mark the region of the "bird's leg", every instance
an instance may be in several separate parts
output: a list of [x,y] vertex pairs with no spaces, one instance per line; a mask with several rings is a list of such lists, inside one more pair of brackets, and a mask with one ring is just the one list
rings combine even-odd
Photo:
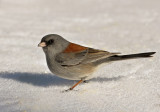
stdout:
[[68,91],[72,90],[78,85],[84,81],[84,80],[81,79],[81,80],[77,82],[77,83],[67,90],[65,91]]
[[82,80],[79,81],[74,85],[69,89],[72,90],[78,85],[84,81]]

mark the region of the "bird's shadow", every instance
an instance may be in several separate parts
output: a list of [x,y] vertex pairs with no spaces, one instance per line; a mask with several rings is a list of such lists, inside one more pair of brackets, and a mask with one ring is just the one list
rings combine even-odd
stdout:
[[[43,74],[37,73],[19,72],[9,73],[11,72],[1,72],[0,74],[0,78],[9,79],[24,83],[31,84],[31,85],[45,87],[54,85],[57,86],[71,85],[76,82],[74,81],[68,80],[60,78],[56,76],[55,75],[42,73]],[[100,83],[102,82],[115,81],[119,80],[125,76],[119,76],[117,77],[108,78],[104,77],[99,77],[91,79],[91,81],[96,82],[100,82]]]

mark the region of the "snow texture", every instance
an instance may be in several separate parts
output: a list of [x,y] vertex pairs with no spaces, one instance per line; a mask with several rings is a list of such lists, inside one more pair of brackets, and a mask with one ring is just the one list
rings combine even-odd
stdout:
[[[160,112],[160,52],[160,13],[159,0],[78,0],[0,0],[0,72],[0,112]],[[121,61],[112,63],[101,68],[94,74],[98,75],[88,83],[79,85],[74,91],[64,93],[60,92],[66,89],[77,82],[59,78],[52,74],[50,72],[47,67],[44,54],[41,48],[36,47],[43,36],[52,33],[56,33],[66,38],[67,40],[84,45],[113,52],[120,52],[123,54],[153,51],[158,53],[152,58]]]

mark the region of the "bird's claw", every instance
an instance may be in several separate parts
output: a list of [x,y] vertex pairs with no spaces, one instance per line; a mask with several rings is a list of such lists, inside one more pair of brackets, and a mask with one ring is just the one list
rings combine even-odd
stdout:
[[70,88],[66,90],[61,91],[63,92],[62,93],[71,91],[72,90],[74,89]]
[[70,88],[66,90],[61,91],[63,92],[61,93],[72,91],[79,91],[71,88]]
[[82,82],[84,83],[88,83],[90,82],[86,80],[84,81]]

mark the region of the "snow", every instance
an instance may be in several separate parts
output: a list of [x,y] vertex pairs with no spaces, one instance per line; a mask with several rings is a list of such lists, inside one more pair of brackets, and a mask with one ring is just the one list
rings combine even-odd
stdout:
[[[82,0],[78,1],[72,0],[14,0],[0,0],[0,44],[1,42],[0,54],[0,112],[83,112],[149,112],[160,112],[160,72],[159,68],[160,64],[160,58],[159,54],[160,48],[160,15],[159,0]],[[43,36],[51,33],[55,33],[60,35],[70,41],[84,45],[113,52],[120,52],[124,54],[151,51],[156,51],[157,53],[153,58],[121,61],[112,63],[101,68],[95,73],[97,76],[85,84],[81,84],[73,91],[62,93],[63,90],[67,89],[77,82],[59,78],[52,74],[50,72],[47,67],[44,54],[41,48],[36,47]]]

